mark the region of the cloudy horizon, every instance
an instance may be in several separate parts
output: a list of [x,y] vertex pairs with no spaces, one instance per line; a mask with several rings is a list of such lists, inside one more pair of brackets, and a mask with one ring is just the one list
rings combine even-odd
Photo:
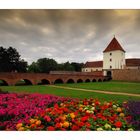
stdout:
[[20,54],[22,59],[26,60],[30,64],[40,58],[46,57],[55,59],[56,61],[60,63],[68,61],[71,62],[81,62],[101,60],[103,59],[103,51],[107,46],[115,35],[117,39],[126,52],[126,58],[140,58],[140,38],[139,40],[140,32],[140,27],[139,29],[140,21],[140,10],[0,10],[0,46],[7,47],[11,46],[17,49]]

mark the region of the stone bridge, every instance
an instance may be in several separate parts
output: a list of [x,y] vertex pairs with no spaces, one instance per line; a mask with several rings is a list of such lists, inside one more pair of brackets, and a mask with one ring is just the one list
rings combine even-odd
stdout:
[[58,74],[54,74],[38,73],[16,73],[13,72],[9,73],[0,73],[0,81],[1,81],[3,85],[15,85],[20,81],[24,82],[27,85],[31,85],[44,84],[48,84],[65,83],[71,83],[94,82],[98,82],[107,81],[108,79],[108,77],[105,77],[101,75],[96,75],[92,73],[86,73],[80,72],[74,73]]

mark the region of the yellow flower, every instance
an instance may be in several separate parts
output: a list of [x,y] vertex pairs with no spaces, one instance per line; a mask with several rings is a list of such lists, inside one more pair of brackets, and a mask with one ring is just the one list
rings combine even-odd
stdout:
[[61,121],[65,121],[67,116],[65,115],[61,116],[60,117]]
[[39,119],[38,122],[37,120],[35,124],[38,126],[42,125],[41,124],[41,121]]
[[122,112],[122,108],[118,107],[116,111],[118,112]]
[[31,124],[35,123],[36,119],[30,119],[30,122]]
[[75,114],[74,113],[70,113],[70,116],[73,120],[75,118]]
[[18,127],[18,131],[24,131],[25,130],[24,127],[20,127],[19,129]]
[[69,123],[70,122],[66,121],[63,123],[63,127],[68,128],[69,127]]
[[16,126],[17,130],[18,129],[21,127],[22,127],[23,124],[22,123],[18,123]]
[[119,115],[120,117],[124,117],[126,115],[124,113],[120,113]]

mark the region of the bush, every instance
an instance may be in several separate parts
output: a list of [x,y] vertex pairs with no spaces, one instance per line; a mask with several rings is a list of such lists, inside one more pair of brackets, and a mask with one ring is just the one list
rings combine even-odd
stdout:
[[135,128],[135,130],[140,130],[140,101],[129,101],[126,107],[128,114],[130,114],[132,117],[130,121],[130,122]]

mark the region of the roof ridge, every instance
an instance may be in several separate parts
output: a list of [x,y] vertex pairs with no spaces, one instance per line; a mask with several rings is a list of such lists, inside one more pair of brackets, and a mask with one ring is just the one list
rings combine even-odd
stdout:
[[125,51],[122,47],[118,41],[115,36],[114,36],[110,43],[108,45],[103,52],[107,52],[111,51],[120,50],[124,52],[125,52]]

